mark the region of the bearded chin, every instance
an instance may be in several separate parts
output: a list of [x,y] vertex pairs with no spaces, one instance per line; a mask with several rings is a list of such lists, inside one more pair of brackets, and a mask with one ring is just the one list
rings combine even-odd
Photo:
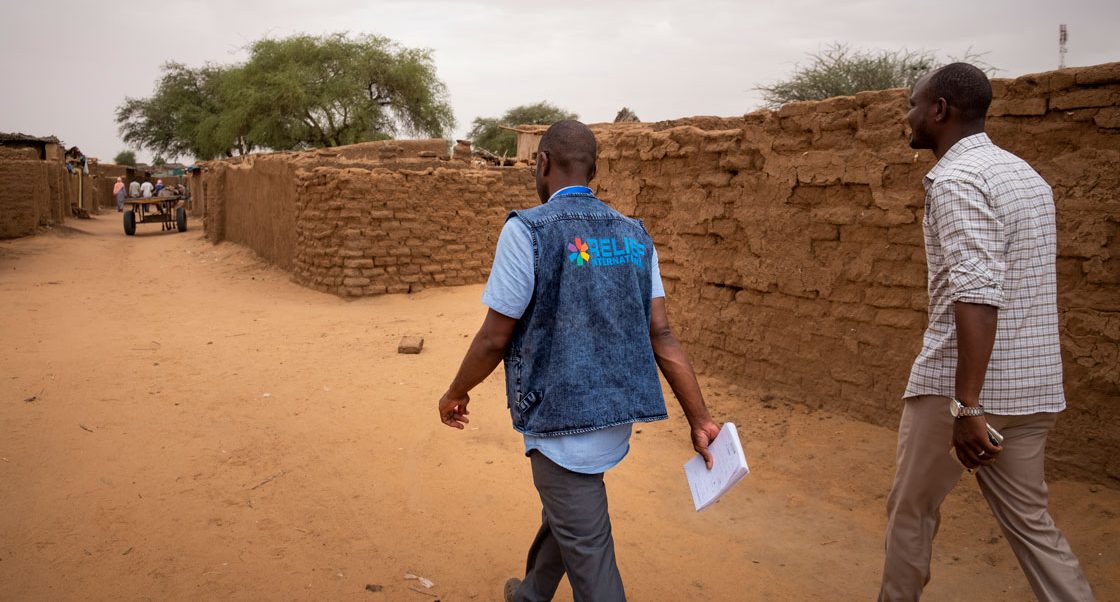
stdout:
[[924,150],[932,148],[932,147],[927,138],[921,135],[918,130],[911,130],[909,141],[909,145],[912,149],[919,150]]

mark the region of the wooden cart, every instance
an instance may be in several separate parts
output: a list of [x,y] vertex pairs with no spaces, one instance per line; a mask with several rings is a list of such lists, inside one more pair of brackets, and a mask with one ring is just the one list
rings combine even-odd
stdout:
[[163,231],[175,230],[182,232],[187,230],[187,216],[183,197],[177,196],[137,198],[126,199],[124,203],[123,222],[125,234],[130,236],[135,234],[137,224],[146,223],[160,223]]

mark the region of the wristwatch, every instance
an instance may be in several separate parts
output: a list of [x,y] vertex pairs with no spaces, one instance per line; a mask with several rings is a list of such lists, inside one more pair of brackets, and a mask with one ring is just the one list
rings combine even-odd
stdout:
[[974,407],[966,406],[956,399],[951,397],[949,406],[950,414],[955,418],[959,418],[981,416],[985,413],[982,404]]

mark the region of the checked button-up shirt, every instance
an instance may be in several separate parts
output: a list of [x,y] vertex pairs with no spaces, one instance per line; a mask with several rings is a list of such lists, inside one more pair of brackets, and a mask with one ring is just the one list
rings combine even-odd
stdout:
[[1025,161],[993,144],[986,134],[977,134],[958,141],[925,176],[925,217],[923,223],[928,269],[929,310],[922,350],[914,362],[904,397],[923,395],[954,396],[957,344],[953,306],[956,301],[996,306],[999,310],[996,337],[980,399],[987,413],[1013,415],[1062,411],[1065,407],[1059,339],[1056,282],[1056,230],[1054,201],[1050,187]]

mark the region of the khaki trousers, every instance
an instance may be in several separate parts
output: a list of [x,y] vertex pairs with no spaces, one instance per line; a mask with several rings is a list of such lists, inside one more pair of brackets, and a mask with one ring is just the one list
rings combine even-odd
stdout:
[[[1048,513],[1048,490],[1044,480],[1044,452],[1047,435],[1056,422],[1056,413],[1040,413],[1020,416],[987,415],[988,423],[1004,436],[1003,451],[994,464],[977,470],[975,474],[981,490],[1039,600],[1069,602],[1094,600],[1077,558]],[[940,522],[939,506],[958,481],[964,469],[948,452],[951,445],[954,418],[949,413],[949,398],[937,396],[921,396],[906,399],[899,430],[896,477],[887,504],[888,518],[884,572],[879,600],[885,602],[917,601],[929,580],[932,543]]]

